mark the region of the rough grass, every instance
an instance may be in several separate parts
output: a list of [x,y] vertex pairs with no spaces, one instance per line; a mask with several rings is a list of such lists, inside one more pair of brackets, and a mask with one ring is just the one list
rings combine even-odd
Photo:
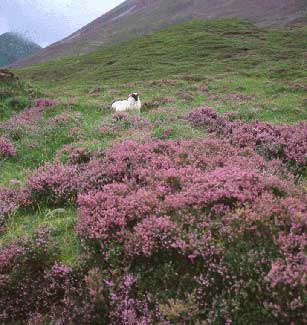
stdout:
[[[290,123],[307,119],[307,106],[306,89],[307,85],[306,38],[307,30],[305,26],[279,30],[265,30],[235,19],[204,22],[195,22],[179,26],[106,49],[76,58],[65,58],[15,71],[15,73],[32,84],[35,98],[43,92],[45,96],[58,99],[60,105],[45,112],[42,120],[33,133],[26,132],[13,140],[18,154],[13,158],[0,160],[0,186],[15,186],[16,182],[23,182],[27,174],[47,161],[52,161],[60,149],[65,145],[80,146],[102,150],[125,138],[146,141],[146,137],[157,139],[192,139],[206,136],[205,131],[193,127],[181,118],[188,111],[205,103],[221,112],[234,111],[244,120],[262,120],[277,123]],[[6,232],[0,241],[1,245],[5,244],[22,235],[30,236],[39,226],[47,224],[56,229],[62,250],[61,261],[73,265],[77,263],[79,251],[78,239],[75,234],[74,229],[76,210],[74,206],[63,207],[66,211],[50,211],[44,206],[34,213],[22,212],[9,218]],[[111,116],[110,103],[115,99],[127,96],[132,91],[139,91],[144,104],[143,116],[153,123],[153,129],[142,131],[131,129],[117,133],[104,135],[99,132],[99,127]],[[27,106],[29,97],[25,86],[21,88],[15,84],[1,84],[1,93],[7,91],[8,96],[0,96],[0,122],[7,120],[12,114]],[[51,120],[65,111],[72,116],[79,115],[78,123],[72,119],[63,124],[53,126]],[[11,99],[17,96],[21,106],[12,107]],[[76,135],[70,132],[72,128],[78,129]],[[171,113],[173,107],[177,108],[179,112]],[[164,111],[158,109],[162,107],[167,107]]]

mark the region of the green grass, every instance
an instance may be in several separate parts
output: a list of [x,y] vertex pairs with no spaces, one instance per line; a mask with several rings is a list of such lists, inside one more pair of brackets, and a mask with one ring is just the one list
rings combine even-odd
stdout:
[[0,80],[0,121],[4,121],[11,116],[12,113],[21,111],[28,103],[28,94],[25,86],[22,82],[14,80],[10,80],[4,81]]
[[[306,101],[306,82],[307,69],[306,54],[307,46],[305,41],[307,32],[307,26],[276,30],[266,30],[257,28],[249,23],[234,19],[194,22],[174,27],[154,34],[75,58],[59,59],[17,71],[20,76],[44,87],[55,97],[67,97],[107,109],[114,98],[125,96],[132,90],[138,90],[143,93],[142,100],[149,100],[153,97],[162,94],[175,95],[179,89],[185,91],[192,86],[207,85],[210,90],[208,94],[222,96],[233,92],[256,95],[254,99],[245,103],[225,102],[222,98],[214,102],[194,91],[194,104],[206,102],[223,111],[228,110],[253,111],[256,119],[277,122],[294,122],[307,118]],[[176,79],[177,83],[175,87],[150,87],[147,81],[159,79]],[[90,98],[89,92],[98,87],[102,90],[94,100]],[[188,80],[188,76],[195,76],[194,80]],[[114,95],[109,94],[113,89]]]
[[28,212],[18,213],[8,221],[6,233],[0,238],[0,246],[4,245],[18,238],[26,236],[30,237],[34,234],[36,229],[40,227],[47,226],[51,227],[54,231],[54,235],[53,237],[56,242],[55,244],[59,247],[61,261],[69,265],[74,266],[77,262],[80,250],[80,243],[74,228],[76,220],[76,213],[75,209],[72,208],[68,209],[55,209],[57,210],[44,209],[35,213]]
[[[60,59],[15,71],[15,73],[45,96],[58,99],[60,104],[46,113],[34,132],[24,131],[13,139],[18,152],[17,157],[0,161],[0,186],[11,186],[12,180],[24,181],[27,174],[47,161],[52,161],[63,145],[83,146],[93,149],[105,150],[115,142],[127,138],[143,140],[144,134],[153,138],[186,139],[205,137],[204,131],[193,128],[181,117],[190,110],[205,103],[221,112],[232,111],[239,112],[243,119],[269,121],[275,123],[292,123],[307,119],[307,100],[306,96],[307,78],[306,45],[307,26],[301,26],[277,30],[266,30],[257,28],[249,23],[234,19],[227,19],[204,22],[194,22],[179,26],[106,49],[78,57]],[[21,212],[9,218],[8,230],[0,241],[2,245],[20,236],[30,236],[39,225],[48,224],[58,231],[57,239],[62,247],[62,260],[75,265],[79,252],[79,244],[74,229],[76,214],[75,207],[65,207],[65,213],[55,215],[44,206],[37,213]],[[125,97],[132,91],[139,91],[142,99],[146,104],[141,114],[153,123],[153,129],[140,132],[132,129],[105,136],[99,132],[99,127],[111,117],[110,105],[114,99]],[[8,119],[16,111],[10,106],[9,97],[20,97],[22,101],[27,101],[27,86],[2,85],[3,89],[8,88],[12,96],[0,98],[0,122]],[[72,116],[78,116],[77,121],[73,119],[62,125],[54,126],[51,119],[63,112],[68,112]],[[154,107],[176,107],[179,111],[172,120],[167,113],[156,113]],[[70,135],[70,129],[77,126],[82,132],[79,137]],[[232,93],[244,96],[242,100],[231,100]],[[173,99],[171,103],[162,103],[167,96]]]

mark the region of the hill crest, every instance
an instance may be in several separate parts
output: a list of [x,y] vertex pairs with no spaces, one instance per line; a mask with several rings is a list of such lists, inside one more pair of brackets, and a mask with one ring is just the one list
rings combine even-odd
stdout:
[[225,17],[237,17],[252,22],[259,26],[284,26],[301,20],[306,16],[307,0],[234,0],[230,1],[226,0],[141,0],[127,0],[115,8],[61,41],[51,45],[34,56],[20,62],[15,66],[25,66],[42,62],[55,58],[66,56],[73,56],[91,52],[100,47],[104,47],[142,35],[149,34],[176,24],[186,22],[194,19],[203,20]]

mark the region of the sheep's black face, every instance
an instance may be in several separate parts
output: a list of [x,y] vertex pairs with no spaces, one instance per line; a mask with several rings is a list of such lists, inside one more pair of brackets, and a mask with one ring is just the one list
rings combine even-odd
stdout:
[[138,101],[139,100],[139,96],[138,93],[132,93],[131,96],[132,97],[136,100],[134,101]]

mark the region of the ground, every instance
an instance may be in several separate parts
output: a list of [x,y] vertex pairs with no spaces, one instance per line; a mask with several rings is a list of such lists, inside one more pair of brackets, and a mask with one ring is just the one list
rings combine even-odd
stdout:
[[[204,22],[193,22],[90,54],[76,58],[64,58],[13,72],[20,78],[2,83],[0,93],[1,123],[7,123],[14,113],[18,113],[36,98],[47,98],[55,100],[54,105],[42,112],[34,127],[9,131],[0,128],[0,135],[9,136],[17,152],[16,156],[1,159],[0,187],[21,188],[31,173],[47,162],[52,162],[57,156],[65,162],[65,148],[84,148],[91,152],[101,152],[126,139],[147,143],[153,140],[197,140],[207,138],[207,129],[194,126],[183,117],[196,108],[206,105],[220,113],[231,112],[238,119],[248,122],[263,121],[275,124],[293,124],[307,119],[307,96],[306,25],[276,30],[259,29],[248,23],[233,19]],[[0,241],[0,246],[6,246],[21,236],[31,237],[40,226],[47,225],[56,230],[54,240],[58,242],[60,249],[58,261],[72,267],[78,267],[80,252],[80,239],[75,230],[77,215],[77,203],[66,203],[55,207],[40,203],[34,210],[19,210],[8,218]],[[114,100],[127,97],[129,93],[139,91],[143,105],[141,120],[114,121],[110,107]],[[302,172],[299,178],[300,186],[304,187],[306,172]],[[151,127],[147,127],[143,119],[150,122]],[[132,123],[140,123],[135,128]]]

